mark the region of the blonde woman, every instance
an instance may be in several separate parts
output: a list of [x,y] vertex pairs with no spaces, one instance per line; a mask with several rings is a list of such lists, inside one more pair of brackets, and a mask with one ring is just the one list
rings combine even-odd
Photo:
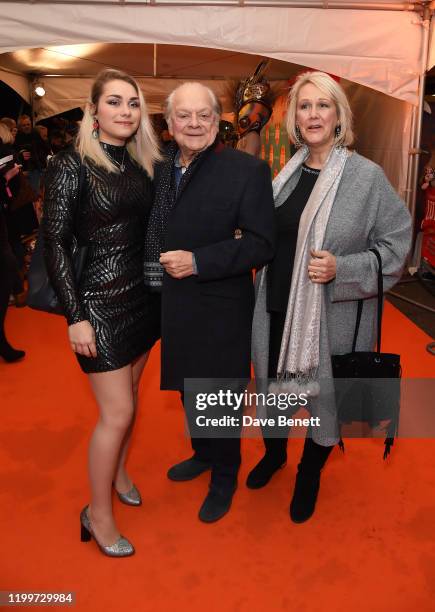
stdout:
[[[112,483],[121,502],[134,506],[141,505],[140,495],[127,473],[125,465],[127,449],[134,421],[139,381],[150,350],[159,335],[160,307],[157,296],[146,292],[143,280],[143,248],[146,224],[152,203],[152,188],[153,164],[160,156],[143,97],[136,81],[127,74],[113,70],[103,70],[94,82],[74,150],[60,152],[49,163],[46,180],[46,195],[42,226],[46,247],[46,261],[51,281],[63,306],[68,325],[69,342],[83,371],[87,374],[99,408],[99,419],[91,437],[89,451],[90,505],[83,509],[80,516],[82,541],[88,541],[92,535],[103,554],[116,557],[130,556],[135,552],[132,544],[120,534],[112,513]],[[71,259],[71,247],[74,234],[80,243],[88,246],[86,263],[79,282],[75,282]],[[83,184],[80,189],[81,166],[85,171]]]
[[[330,355],[351,353],[359,298],[364,301],[356,351],[372,351],[375,343],[376,332],[377,258],[370,250],[374,248],[380,253],[383,266],[383,283],[385,292],[398,281],[411,243],[411,220],[408,211],[379,166],[348,148],[353,144],[352,113],[343,88],[327,74],[318,71],[301,73],[291,90],[287,115],[287,129],[290,140],[300,147],[273,182],[277,231],[277,246],[274,260],[256,275],[257,294],[253,326],[253,359],[257,380],[277,379],[288,381],[293,393],[310,393],[310,411],[318,420],[318,426],[309,429],[298,468],[290,510],[291,520],[299,524],[309,519],[314,512],[320,485],[321,471],[339,438]],[[264,430],[265,455],[249,474],[246,486],[255,489],[265,486],[274,474],[287,461],[287,436],[273,437],[273,432]],[[274,383],[272,390],[284,388]]]

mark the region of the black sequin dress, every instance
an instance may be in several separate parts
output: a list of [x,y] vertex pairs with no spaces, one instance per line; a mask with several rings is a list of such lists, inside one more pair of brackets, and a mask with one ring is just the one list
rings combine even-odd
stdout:
[[[82,370],[87,373],[115,370],[127,365],[150,348],[160,336],[160,295],[149,293],[144,284],[143,275],[144,241],[146,226],[152,203],[152,186],[150,178],[129,156],[124,147],[102,144],[107,155],[124,167],[124,172],[111,173],[91,162],[86,162],[85,179],[80,198],[79,215],[75,214],[78,201],[80,166],[80,157],[76,151],[60,152],[50,161],[45,181],[46,187],[42,228],[46,246],[45,257],[49,276],[64,310],[69,325],[85,320],[89,320],[96,333],[97,358],[76,355]],[[79,244],[86,244],[88,248],[85,267],[79,283],[75,284],[70,255],[74,234],[78,237]]]

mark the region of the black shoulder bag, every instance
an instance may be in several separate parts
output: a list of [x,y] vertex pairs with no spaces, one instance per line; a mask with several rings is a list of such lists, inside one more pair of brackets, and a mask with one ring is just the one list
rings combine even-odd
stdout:
[[[336,400],[340,427],[344,424],[358,421],[366,423],[371,427],[376,427],[382,422],[387,422],[385,443],[384,459],[389,455],[398,427],[400,404],[400,382],[401,374],[400,355],[381,352],[381,337],[383,294],[383,283],[382,262],[379,252],[375,249],[370,249],[375,255],[378,261],[377,330],[377,352],[356,352],[356,346],[363,306],[363,299],[358,301],[357,317],[351,353],[340,355],[332,355],[332,368],[335,381]],[[344,447],[341,439],[340,444],[343,451]]]
[[[27,305],[34,309],[54,314],[64,315],[64,313],[56,294],[52,286],[48,275],[44,257],[44,241],[43,232],[39,230],[37,239],[30,265],[28,276],[29,289],[27,299]],[[79,282],[85,264],[87,253],[87,246],[80,246],[77,239],[78,231],[77,224],[81,207],[82,193],[85,180],[85,166],[81,162],[80,166],[78,198],[75,214],[75,238],[72,249],[71,256],[74,272],[74,277],[77,284]]]

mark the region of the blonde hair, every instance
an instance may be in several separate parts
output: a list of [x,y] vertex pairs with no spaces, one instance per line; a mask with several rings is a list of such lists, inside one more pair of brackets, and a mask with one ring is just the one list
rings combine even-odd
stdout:
[[154,173],[153,164],[161,159],[158,142],[149,117],[145,100],[138,84],[131,76],[121,71],[110,69],[104,69],[97,76],[92,86],[90,96],[85,108],[76,143],[76,147],[82,159],[88,158],[97,165],[104,168],[110,172],[120,172],[119,168],[106,156],[100,144],[99,140],[92,137],[94,117],[104,86],[111,81],[120,80],[132,85],[139,98],[141,118],[137,132],[127,140],[126,146],[129,154],[137,163],[147,171],[148,175],[152,178]]
[[322,91],[326,95],[331,98],[335,105],[340,129],[339,135],[335,137],[334,145],[350,146],[354,141],[354,136],[352,124],[353,122],[352,112],[346,95],[342,87],[328,74],[320,71],[314,72],[305,72],[299,75],[296,80],[289,93],[289,104],[285,120],[287,132],[291,141],[295,144],[300,146],[302,144],[296,130],[296,118],[297,102],[301,88],[308,83],[312,84]]
[[17,125],[15,120],[11,118],[7,117],[2,117],[0,120],[0,122],[4,124],[12,131],[13,129],[17,130]]
[[7,125],[6,122],[0,121],[0,138],[3,144],[12,144],[14,140],[14,137],[11,131]]

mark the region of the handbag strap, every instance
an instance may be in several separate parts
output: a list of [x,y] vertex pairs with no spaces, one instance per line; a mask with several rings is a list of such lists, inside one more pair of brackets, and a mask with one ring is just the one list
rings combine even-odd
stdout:
[[383,303],[383,273],[382,260],[380,255],[378,251],[374,248],[369,250],[374,253],[377,259],[378,263],[378,291],[377,314],[377,352],[380,353],[381,351],[381,333],[382,325]]
[[[381,336],[382,320],[383,298],[383,272],[381,256],[375,248],[368,249],[375,254],[378,262],[378,280],[377,303],[377,352],[380,353],[381,349]],[[359,330],[364,300],[358,300],[357,315],[352,347],[352,352],[355,352],[357,339]]]
[[363,301],[361,298],[359,301],[358,299],[357,314],[356,323],[355,327],[353,340],[352,347],[352,352],[353,354],[356,350],[356,346],[357,338],[359,330],[361,318],[363,305]]

